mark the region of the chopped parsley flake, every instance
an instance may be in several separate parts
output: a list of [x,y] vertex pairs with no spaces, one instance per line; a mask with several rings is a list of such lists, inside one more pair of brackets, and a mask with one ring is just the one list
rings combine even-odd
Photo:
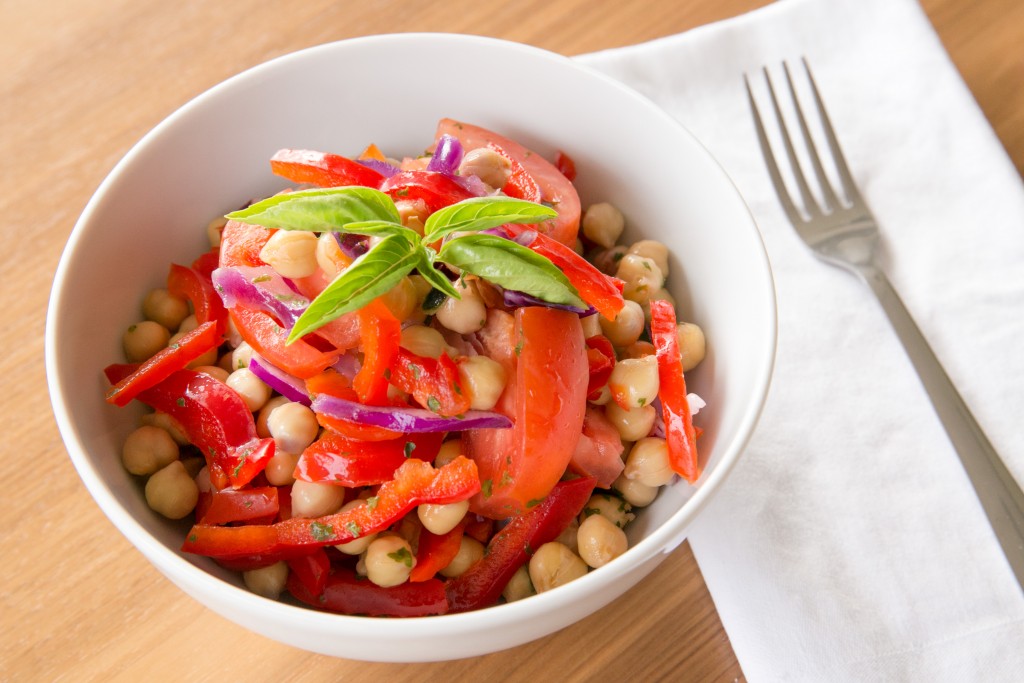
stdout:
[[439,400],[433,396],[429,396],[427,400],[427,408],[433,412],[437,413],[441,407]]
[[379,497],[373,496],[366,499],[366,502],[368,509],[373,510],[375,509],[379,501]]
[[481,491],[484,498],[489,498],[492,494],[492,479],[486,479],[481,482]]
[[507,486],[513,483],[513,479],[511,475],[506,471],[502,475],[501,481],[500,482],[500,486]]
[[402,547],[397,550],[388,554],[388,557],[399,563],[403,564],[410,568],[413,566],[413,558],[409,549],[405,547]]
[[361,528],[354,522],[348,522],[345,526],[346,530],[355,537],[359,537],[362,533]]
[[176,400],[176,404],[180,407],[185,407],[186,403],[184,397],[180,397]]
[[406,458],[410,458],[412,454],[416,447],[416,444],[412,442],[406,442],[404,449],[404,454]]
[[539,498],[537,499],[532,499],[527,502],[526,505],[527,508],[531,508],[536,506],[543,502],[544,498]]
[[336,538],[336,534],[334,528],[329,524],[315,521],[310,524],[310,532],[314,539],[319,542],[323,542],[332,540]]

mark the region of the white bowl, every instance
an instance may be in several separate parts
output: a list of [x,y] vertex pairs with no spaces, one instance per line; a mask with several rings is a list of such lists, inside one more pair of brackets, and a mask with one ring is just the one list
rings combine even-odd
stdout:
[[[56,273],[47,319],[46,362],[52,405],[69,454],[87,488],[114,525],[172,582],[215,612],[270,638],[319,653],[375,661],[430,661],[474,656],[511,647],[554,632],[601,608],[637,583],[685,539],[687,528],[721,485],[751,435],[767,393],[774,358],[776,327],[773,281],[759,234],[735,187],[703,147],[672,118],[637,93],[564,57],[527,46],[478,37],[434,34],[404,34],[369,37],[329,44],[281,57],[231,78],[183,106],[141,140],[104,180],[75,226]],[[606,566],[556,590],[514,603],[470,613],[400,620],[338,616],[259,597],[244,589],[238,576],[205,559],[178,552],[188,524],[168,522],[148,509],[138,481],[122,469],[119,456],[122,440],[135,425],[138,410],[113,408],[104,402],[103,366],[120,359],[120,332],[138,318],[141,294],[165,281],[169,261],[187,262],[206,249],[204,225],[212,218],[284,185],[269,173],[268,158],[281,147],[308,148],[353,155],[371,141],[393,154],[416,154],[432,139],[437,120],[447,115],[499,131],[550,158],[560,148],[575,158],[582,204],[609,200],[627,215],[629,239],[644,237],[665,241],[672,253],[670,285],[683,317],[700,323],[709,341],[706,361],[688,376],[689,387],[708,401],[699,419],[704,472],[695,488],[680,480],[667,487],[631,526],[629,551]]]

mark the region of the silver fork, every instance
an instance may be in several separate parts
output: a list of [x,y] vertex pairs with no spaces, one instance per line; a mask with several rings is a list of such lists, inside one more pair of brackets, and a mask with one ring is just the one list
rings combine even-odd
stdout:
[[826,175],[797,96],[788,64],[784,64],[786,80],[804,144],[824,203],[815,200],[797,157],[793,142],[784,122],[768,70],[764,68],[764,76],[788,161],[796,181],[799,197],[796,201],[787,190],[767,137],[764,124],[746,76],[744,80],[760,143],[770,176],[785,213],[807,245],[822,259],[858,275],[875,293],[915,368],[978,496],[1019,584],[1024,588],[1024,494],[977,423],[889,281],[874,259],[879,231],[874,217],[854,183],[806,60],[802,60],[826,140],[840,180],[839,192],[833,188]]

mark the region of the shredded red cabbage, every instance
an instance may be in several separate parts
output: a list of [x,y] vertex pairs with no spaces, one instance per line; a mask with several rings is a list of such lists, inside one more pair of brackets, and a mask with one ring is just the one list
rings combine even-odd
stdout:
[[311,406],[314,411],[335,418],[357,423],[380,427],[394,431],[412,433],[459,431],[470,429],[495,428],[509,428],[514,425],[509,418],[498,413],[483,411],[469,411],[460,417],[444,417],[427,410],[407,407],[369,406],[348,400],[320,393],[313,398]]
[[290,329],[309,304],[309,299],[297,293],[271,266],[232,266],[217,268],[212,272],[211,279],[225,306],[230,309],[240,304],[246,307],[264,311],[274,316],[284,326]]
[[305,382],[281,370],[255,354],[250,359],[249,369],[260,379],[272,389],[290,400],[307,406],[311,405],[311,400],[305,388]]

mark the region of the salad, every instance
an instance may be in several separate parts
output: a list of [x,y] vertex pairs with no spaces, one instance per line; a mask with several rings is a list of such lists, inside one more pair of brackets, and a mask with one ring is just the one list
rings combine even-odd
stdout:
[[121,407],[138,400],[152,409],[124,442],[122,460],[127,471],[144,479],[147,504],[166,518],[194,520],[181,548],[241,573],[247,588],[268,598],[287,594],[319,610],[374,616],[421,616],[478,609],[552,589],[614,560],[628,548],[624,528],[677,474],[693,484],[700,473],[694,415],[704,402],[686,390],[684,374],[704,358],[704,336],[698,325],[679,321],[665,283],[669,270],[667,248],[652,240],[620,245],[625,218],[608,202],[582,208],[573,183],[576,164],[563,152],[553,162],[490,130],[445,118],[425,155],[391,160],[372,144],[354,158],[306,150],[281,150],[270,159],[271,170],[292,185],[208,225],[212,248],[189,264],[170,264],[166,287],[145,294],[142,319],[122,336],[127,362],[107,366],[108,402]]

